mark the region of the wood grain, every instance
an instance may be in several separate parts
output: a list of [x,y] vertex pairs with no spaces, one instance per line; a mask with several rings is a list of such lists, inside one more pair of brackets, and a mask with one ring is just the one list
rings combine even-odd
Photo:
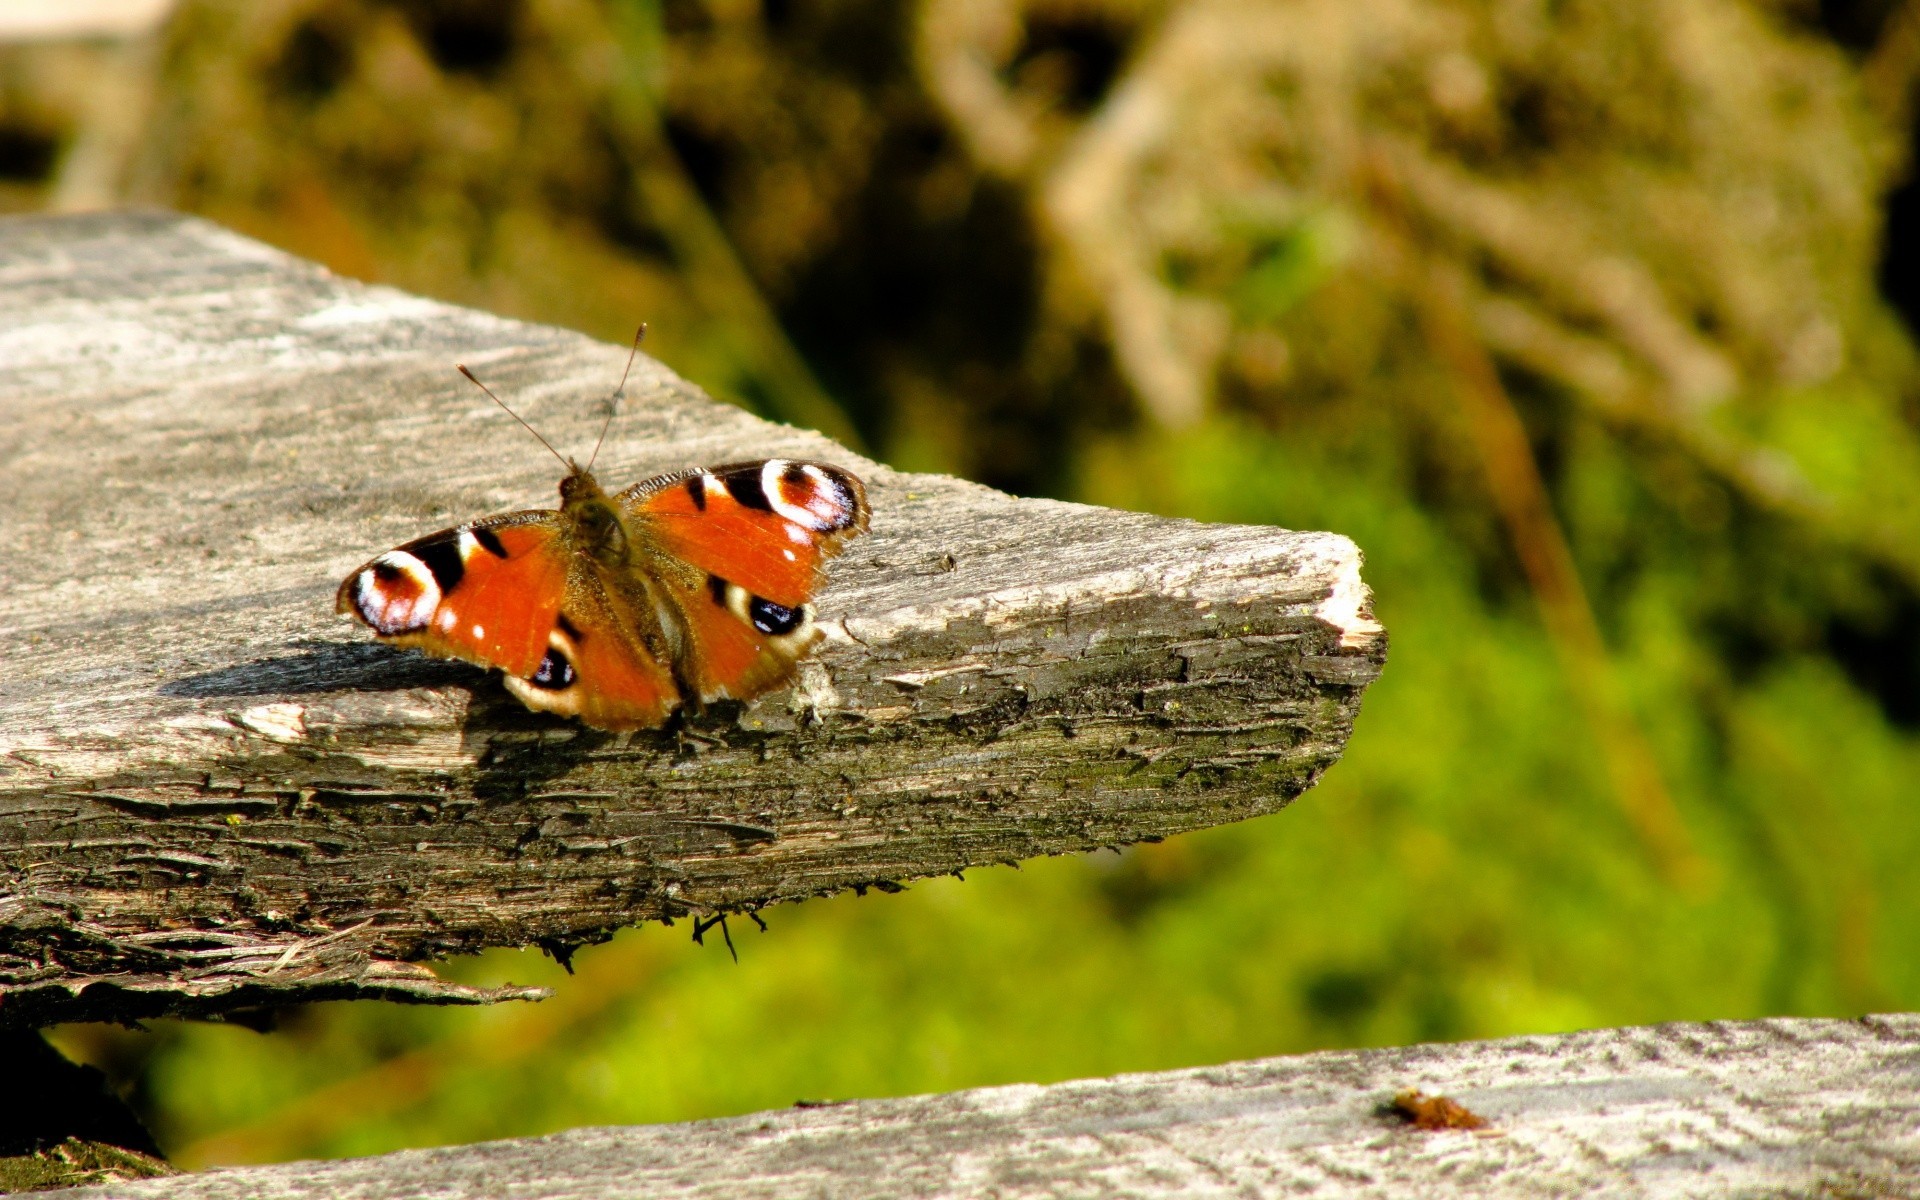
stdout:
[[[1668,1025],[1447,1045],[1323,1053],[1156,1074],[797,1109],[679,1125],[580,1129],[541,1138],[405,1152],[367,1159],[225,1170],[72,1192],[70,1196],[196,1200],[376,1200],[416,1196],[568,1200],[831,1197],[840,1200],[1070,1197],[1152,1200],[1175,1197],[1546,1198],[1585,1196],[1682,1198],[1911,1196],[1920,1177],[1920,1017],[1905,1015],[1849,1021],[1787,1020]],[[1446,1097],[1488,1121],[1482,1130],[1421,1130],[1390,1107],[1407,1088]]]
[[727,911],[989,863],[1149,839],[1280,809],[1336,761],[1386,649],[1352,543],[1334,534],[1206,525],[1007,496],[950,478],[900,474],[711,399],[644,359],[600,459],[601,479],[616,486],[664,469],[776,454],[842,462],[869,481],[874,531],[835,564],[819,609],[830,639],[795,689],[657,733],[617,737],[525,711],[484,671],[378,647],[330,607],[336,581],[373,552],[491,510],[553,505],[557,464],[453,371],[466,362],[562,449],[590,446],[625,352],[588,339],[343,280],[203,222],[158,213],[0,220],[0,844],[0,1026],[195,1013],[358,995],[451,1001],[491,998],[438,982],[420,961],[488,946],[541,942],[561,951],[635,921]]

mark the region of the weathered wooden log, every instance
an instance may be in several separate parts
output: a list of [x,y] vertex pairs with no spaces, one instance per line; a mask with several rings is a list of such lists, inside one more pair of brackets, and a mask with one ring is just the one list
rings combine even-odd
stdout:
[[982,864],[1149,839],[1280,809],[1336,759],[1386,650],[1352,544],[1338,535],[1199,524],[1012,497],[948,478],[900,474],[708,398],[645,358],[599,458],[602,479],[621,485],[660,470],[775,454],[839,461],[868,479],[874,530],[835,564],[819,609],[830,639],[794,689],[655,733],[615,736],[526,711],[481,670],[377,646],[331,608],[335,583],[357,564],[401,540],[493,510],[554,504],[555,463],[453,371],[467,362],[561,448],[590,446],[625,352],[581,337],[349,282],[203,222],[157,213],[0,221],[0,894],[0,1026],[195,1013],[358,995],[447,1002],[494,998],[439,982],[419,960],[496,945],[542,943],[561,952],[635,921],[731,911]]
[[[1484,1042],[1314,1054],[1165,1073],[807,1108],[680,1125],[580,1129],[547,1137],[398,1153],[369,1159],[234,1169],[71,1192],[71,1196],[190,1200],[510,1196],[518,1200],[661,1198],[909,1197],[926,1200],[972,1197],[1380,1197],[1885,1197],[1911,1195],[1920,1176],[1920,1017],[1908,1015],[1851,1021],[1791,1020],[1666,1025]],[[1407,1089],[1447,1097],[1487,1123],[1480,1130],[1420,1129],[1392,1106]]]

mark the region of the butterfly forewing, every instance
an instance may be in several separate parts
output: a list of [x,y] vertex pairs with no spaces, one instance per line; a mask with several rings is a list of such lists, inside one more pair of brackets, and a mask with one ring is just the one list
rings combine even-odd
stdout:
[[682,658],[686,685],[702,700],[751,698],[792,678],[797,663],[820,639],[810,603],[826,559],[837,553],[846,539],[865,530],[869,517],[863,486],[853,475],[831,465],[785,460],[768,460],[709,468],[647,481],[621,494],[631,519],[655,548],[695,571],[662,573],[691,647]]
[[443,531],[409,542],[372,560],[347,578],[337,594],[337,610],[356,614],[384,641],[501,668],[511,675],[529,676],[537,671],[548,648],[549,634],[561,604],[569,564],[557,538],[558,524],[552,511],[514,514]]
[[777,459],[698,470],[640,483],[619,496],[630,516],[644,524],[664,551],[701,570],[742,587],[752,595],[789,609],[804,605],[816,590],[825,560],[837,553],[846,539],[866,530],[870,518],[863,486],[852,474],[831,465]]

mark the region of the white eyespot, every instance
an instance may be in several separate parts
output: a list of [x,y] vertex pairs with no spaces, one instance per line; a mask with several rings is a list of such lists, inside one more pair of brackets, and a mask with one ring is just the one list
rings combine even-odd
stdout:
[[789,549],[783,549],[783,554],[787,561],[797,561],[797,557],[793,550]]
[[726,590],[726,606],[740,621],[751,623],[748,607],[752,596],[743,588],[736,584],[729,583]]
[[359,615],[379,634],[390,636],[417,631],[426,627],[440,603],[441,591],[426,563],[410,553],[396,550],[382,555],[358,576],[354,596]]
[[[822,532],[832,528],[833,521],[807,502],[819,494],[816,487],[807,487],[800,491],[797,504],[789,494],[789,484],[784,476],[795,465],[784,460],[768,460],[762,467],[761,486],[771,508],[782,517],[804,529]],[[802,475],[811,482],[817,476],[824,478],[816,468],[801,467]]]
[[451,632],[456,624],[457,616],[451,608],[439,614],[438,625],[443,632]]
[[471,632],[474,639],[481,640],[485,638],[485,631],[482,625],[476,623],[471,628]]

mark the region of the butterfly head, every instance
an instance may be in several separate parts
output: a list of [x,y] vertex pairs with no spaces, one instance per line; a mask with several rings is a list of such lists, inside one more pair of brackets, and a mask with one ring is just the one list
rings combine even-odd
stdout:
[[608,498],[589,469],[581,466],[575,460],[567,459],[568,473],[561,480],[559,488],[563,508],[579,503],[597,499],[604,502]]

